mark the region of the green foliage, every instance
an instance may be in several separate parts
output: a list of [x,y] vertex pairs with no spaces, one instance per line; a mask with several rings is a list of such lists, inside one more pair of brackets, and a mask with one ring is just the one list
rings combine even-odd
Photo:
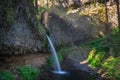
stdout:
[[106,75],[110,77],[116,79],[114,80],[119,80],[120,78],[119,74],[120,76],[120,67],[119,69],[120,63],[120,57],[118,58],[114,58],[113,56],[109,56],[106,60],[103,61],[102,65],[102,69],[106,71]]
[[0,74],[0,80],[15,80],[14,76],[13,75],[10,71],[1,71]]
[[106,36],[101,38],[100,38],[88,43],[87,45],[90,47],[91,47],[97,50],[98,51],[108,51],[109,50],[109,46],[107,44],[107,38],[109,37]]
[[89,63],[92,63],[93,62],[93,58],[95,55],[96,50],[94,48],[92,51],[91,50],[87,59]]
[[120,33],[118,29],[116,27],[116,29],[112,31],[112,33],[108,36],[94,40],[94,41],[88,43],[87,45],[92,48],[92,50],[89,54],[88,58],[87,59],[89,63],[90,63],[93,68],[98,67],[96,68],[101,68],[105,73],[105,75],[115,80],[119,80],[120,78],[120,59],[119,55],[120,57],[120,51],[119,53],[120,47]]
[[[47,65],[52,67],[53,65],[54,67],[54,60],[53,56],[51,56],[47,58]],[[61,54],[56,55],[58,56],[59,62],[62,62],[63,58],[63,55]]]
[[24,80],[34,80],[38,77],[39,73],[38,70],[30,66],[26,65],[27,66],[22,66],[18,67],[19,73],[22,77],[23,79]]
[[93,49],[89,54],[89,55],[87,59],[89,63],[90,63],[93,68],[96,67],[100,66],[101,63],[103,58],[104,58],[104,57],[106,53],[104,52],[97,52],[96,49]]
[[104,68],[109,69],[113,69],[117,61],[118,60],[113,57],[113,56],[109,56],[106,60],[103,61],[102,66]]

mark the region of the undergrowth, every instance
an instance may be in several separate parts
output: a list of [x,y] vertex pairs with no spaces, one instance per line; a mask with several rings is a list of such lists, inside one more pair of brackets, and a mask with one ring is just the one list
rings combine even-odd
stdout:
[[0,74],[0,80],[15,80],[15,78],[11,72],[9,71],[1,71]]
[[26,65],[27,66],[22,66],[18,67],[19,73],[23,79],[24,80],[34,80],[38,77],[39,73],[38,70],[30,66]]
[[91,47],[92,49],[89,54],[88,59],[87,57],[88,62],[92,65],[90,66],[94,68],[98,68],[102,69],[106,76],[112,79],[113,80],[120,80],[120,75],[119,77],[120,73],[120,59],[119,61],[120,57],[120,51],[119,53],[120,47],[120,34],[119,30],[113,30],[113,32],[107,36],[106,36],[102,38],[100,38],[88,43],[87,46]]

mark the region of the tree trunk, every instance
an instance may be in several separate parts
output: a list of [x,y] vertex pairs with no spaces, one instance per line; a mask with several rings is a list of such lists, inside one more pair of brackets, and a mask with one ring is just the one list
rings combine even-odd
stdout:
[[119,4],[119,0],[115,0],[117,8],[118,20],[118,24],[119,30],[120,32],[120,15]]
[[35,0],[35,5],[37,13],[38,11],[38,0]]

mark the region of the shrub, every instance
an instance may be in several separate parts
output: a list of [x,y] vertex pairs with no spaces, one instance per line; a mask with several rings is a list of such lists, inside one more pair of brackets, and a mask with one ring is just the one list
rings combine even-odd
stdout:
[[10,71],[1,71],[0,74],[0,80],[15,80],[14,76],[13,75]]
[[24,80],[34,80],[38,77],[39,73],[38,70],[30,66],[26,65],[27,66],[22,66],[18,67],[19,73],[22,77],[23,79]]

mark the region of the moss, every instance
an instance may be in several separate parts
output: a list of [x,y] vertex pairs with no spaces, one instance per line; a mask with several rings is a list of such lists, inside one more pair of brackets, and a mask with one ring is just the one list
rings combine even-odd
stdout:
[[0,74],[0,80],[15,80],[15,78],[11,72],[9,71],[1,71]]

